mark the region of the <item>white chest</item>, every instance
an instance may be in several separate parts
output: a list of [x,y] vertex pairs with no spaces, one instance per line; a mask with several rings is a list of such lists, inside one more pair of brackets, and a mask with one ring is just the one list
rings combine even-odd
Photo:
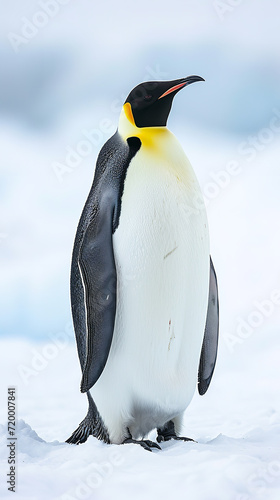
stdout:
[[[209,279],[209,244],[207,220],[199,186],[191,166],[176,139],[168,131],[157,137],[156,147],[149,148],[149,141],[141,147],[128,168],[123,192],[119,225],[113,236],[113,244],[117,275],[117,306],[113,339],[109,357],[103,373],[91,392],[110,431],[110,438],[115,442],[120,442],[125,425],[134,430],[135,435],[143,435],[156,425],[160,425],[184,411],[192,397],[197,383],[198,367],[205,326],[208,299]],[[141,414],[146,415],[143,422]]]
[[167,377],[174,376],[187,364],[186,356],[192,358],[194,364],[198,364],[206,316],[209,276],[209,244],[207,220],[199,186],[191,166],[176,139],[171,135],[158,140],[158,150],[143,147],[132,160],[127,173],[122,200],[119,226],[114,235],[113,241],[118,280],[118,297],[115,333],[115,349],[144,353],[152,366],[155,362],[155,351],[161,359],[156,361],[158,371],[164,371]]
[[208,229],[206,214],[201,191],[192,168],[180,145],[172,134],[169,132],[161,137],[157,138],[157,149],[143,146],[133,159],[128,169],[122,198],[121,211],[119,226],[113,238],[116,262],[123,279],[129,281],[133,276],[142,275],[154,269],[165,276],[165,269],[177,267],[182,270],[194,265],[196,260],[200,261],[200,255],[206,253],[208,260],[209,252]]

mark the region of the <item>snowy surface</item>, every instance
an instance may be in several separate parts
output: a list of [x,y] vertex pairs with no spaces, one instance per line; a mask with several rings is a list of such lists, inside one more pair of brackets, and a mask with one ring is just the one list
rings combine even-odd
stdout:
[[[265,339],[258,333],[231,352],[225,343],[221,342],[218,362],[214,378],[207,394],[202,397],[196,394],[185,415],[184,435],[194,438],[197,443],[171,442],[162,444],[162,450],[150,453],[135,445],[107,445],[91,437],[84,445],[77,446],[65,444],[66,439],[85,415],[87,403],[84,395],[80,394],[78,386],[80,376],[75,347],[70,341],[60,339],[60,348],[53,343],[43,344],[9,341],[0,341],[0,362],[6,384],[14,384],[17,388],[18,427],[17,498],[24,500],[46,499],[77,500],[90,498],[99,500],[157,498],[166,499],[170,498],[200,500],[278,500],[280,493],[280,406],[279,395],[275,393],[276,382],[279,378],[279,354],[274,347],[278,344],[278,331],[267,328]],[[6,424],[0,427],[1,451],[1,499],[11,498],[3,479],[7,471]],[[1,422],[5,422],[5,391],[1,391]],[[8,362],[7,357],[8,352],[13,354]],[[155,440],[155,434],[151,433],[151,438]]]

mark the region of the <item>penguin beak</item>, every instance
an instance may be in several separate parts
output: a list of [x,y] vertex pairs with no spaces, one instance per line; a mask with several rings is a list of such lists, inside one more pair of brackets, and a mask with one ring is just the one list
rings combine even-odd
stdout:
[[171,83],[170,81],[171,87],[161,95],[158,99],[160,99],[172,93],[177,92],[181,89],[190,84],[199,81],[205,81],[202,77],[193,75],[183,79],[171,81]]

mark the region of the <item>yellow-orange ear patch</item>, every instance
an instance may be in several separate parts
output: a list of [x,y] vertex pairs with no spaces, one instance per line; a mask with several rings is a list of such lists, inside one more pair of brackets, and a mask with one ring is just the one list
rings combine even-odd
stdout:
[[126,116],[129,121],[132,125],[136,126],[135,123],[131,107],[131,104],[127,102],[127,103],[124,104],[123,108]]

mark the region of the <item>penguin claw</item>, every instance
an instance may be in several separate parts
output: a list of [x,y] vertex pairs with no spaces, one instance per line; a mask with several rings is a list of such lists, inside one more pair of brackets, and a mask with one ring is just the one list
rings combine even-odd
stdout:
[[158,444],[154,442],[149,440],[145,440],[145,443],[151,448],[155,448],[161,450],[161,448]]
[[171,421],[167,422],[163,428],[159,428],[157,429],[158,433],[157,440],[158,442],[167,441],[172,440],[170,439],[178,440],[189,441],[196,442],[196,441],[190,438],[176,435],[174,423],[171,419]]
[[168,436],[164,436],[160,434],[157,436],[157,440],[159,443],[163,441],[168,441],[172,439],[176,440],[189,441],[197,443],[198,442],[190,438],[181,436],[173,435]]
[[173,437],[173,439],[178,440],[189,441],[197,443],[198,442],[193,439],[187,437],[179,436],[175,436],[177,437]]
[[146,450],[152,452],[152,448],[155,448],[161,450],[161,447],[156,443],[152,441],[148,440],[136,440],[130,437],[129,437],[125,439],[122,444],[129,444],[131,443],[138,444]]

